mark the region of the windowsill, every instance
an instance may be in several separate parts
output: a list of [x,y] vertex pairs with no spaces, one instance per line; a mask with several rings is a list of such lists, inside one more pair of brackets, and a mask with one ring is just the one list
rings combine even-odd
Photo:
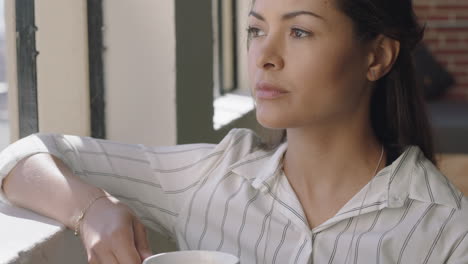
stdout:
[[74,236],[71,231],[67,229],[57,221],[39,215],[25,209],[10,206],[0,203],[0,245],[0,263],[33,263],[37,264],[54,263],[65,263],[78,264],[87,262],[79,238]]
[[219,97],[214,100],[214,114],[213,121],[214,129],[218,130],[240,118],[241,118],[254,109],[254,101],[251,96],[247,96],[233,93],[229,93]]

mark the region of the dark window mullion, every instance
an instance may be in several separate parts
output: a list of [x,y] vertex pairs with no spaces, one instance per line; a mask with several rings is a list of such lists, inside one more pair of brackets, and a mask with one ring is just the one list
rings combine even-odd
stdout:
[[87,0],[88,24],[88,35],[89,69],[90,108],[91,130],[91,137],[106,139],[105,114],[105,104],[104,73],[103,53],[104,49],[103,44],[103,5],[102,0]]
[[223,31],[223,15],[222,17],[223,11],[223,2],[227,0],[218,0],[218,5],[217,3],[218,11],[217,9],[218,23],[218,66],[219,72],[218,70],[219,91],[220,95],[225,95],[224,78],[224,66],[223,53],[224,49],[223,44],[224,46]]
[[37,66],[36,61],[38,53],[36,49],[36,42],[35,33],[37,30],[35,23],[35,9],[34,0],[15,0],[16,28],[17,70],[18,102],[19,124],[19,133],[21,138],[37,132],[39,128],[38,123],[37,81]]
[[238,87],[238,61],[237,57],[238,53],[237,47],[238,49],[238,30],[237,19],[238,15],[237,10],[237,0],[232,0],[232,38],[233,46],[232,50],[233,58],[233,79],[232,90],[237,89]]

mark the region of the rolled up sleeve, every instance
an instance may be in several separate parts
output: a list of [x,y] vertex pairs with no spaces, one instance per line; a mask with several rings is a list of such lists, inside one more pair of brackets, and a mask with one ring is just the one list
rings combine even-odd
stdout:
[[[125,144],[112,141],[77,136],[54,134],[34,134],[13,143],[0,153],[0,187],[2,186],[3,180],[19,161],[37,153],[48,153],[63,161],[71,170],[75,174],[88,183],[105,190],[129,206],[147,226],[172,238],[174,234],[174,224],[184,203],[192,194],[197,184],[213,170],[221,161],[225,151],[235,138],[239,137],[239,131],[231,131],[220,144],[194,144],[165,147],[151,147],[139,144]],[[9,203],[3,193],[0,188],[0,200],[5,203]]]

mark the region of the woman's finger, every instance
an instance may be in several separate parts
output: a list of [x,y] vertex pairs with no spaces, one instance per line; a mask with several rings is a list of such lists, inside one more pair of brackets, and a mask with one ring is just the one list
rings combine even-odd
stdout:
[[87,254],[87,260],[88,264],[98,264],[100,263],[98,258],[97,255],[89,252]]
[[114,237],[113,242],[113,252],[119,264],[141,264],[142,261],[134,243],[134,237],[133,226],[129,225],[128,227],[123,229],[123,231]]
[[91,264],[119,264],[119,263],[113,253],[108,251],[106,252],[95,252],[91,250],[91,251],[88,252],[88,263]]
[[102,264],[123,264],[123,262],[119,263],[117,260],[117,259],[113,253],[111,252],[105,252],[98,255],[99,262],[97,263]]
[[144,225],[137,219],[134,219],[133,222],[134,237],[135,243],[136,248],[139,254],[141,259],[143,260],[149,257],[153,254],[149,246],[146,229]]

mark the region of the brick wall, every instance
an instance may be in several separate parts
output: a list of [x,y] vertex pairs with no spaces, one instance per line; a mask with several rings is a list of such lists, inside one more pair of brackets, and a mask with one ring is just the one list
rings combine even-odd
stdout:
[[413,0],[415,11],[422,24],[426,23],[426,31],[424,41],[433,53],[438,61],[444,65],[454,76],[456,80],[456,85],[450,89],[446,97],[451,100],[455,100],[468,101],[468,0]]

